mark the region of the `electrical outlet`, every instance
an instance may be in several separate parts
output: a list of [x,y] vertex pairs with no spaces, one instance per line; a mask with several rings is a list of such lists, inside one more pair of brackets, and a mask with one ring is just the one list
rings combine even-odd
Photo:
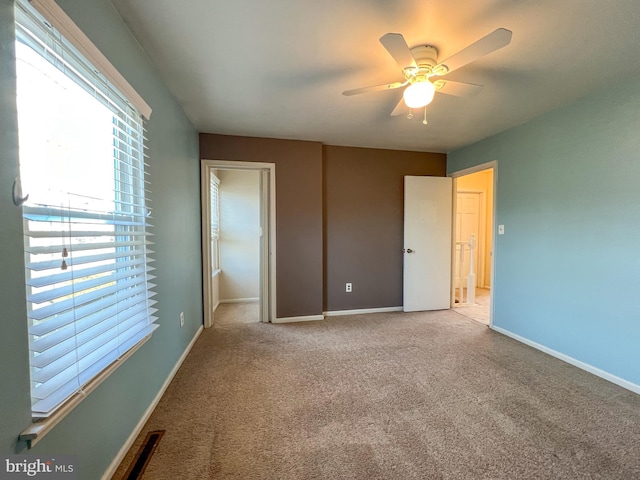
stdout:
[[504,235],[505,231],[505,229],[504,225],[498,225],[498,235]]
[[182,328],[184,325],[184,312],[181,312],[180,315],[180,327]]
[[347,293],[351,293],[352,291],[352,283],[349,282],[345,284],[345,290]]

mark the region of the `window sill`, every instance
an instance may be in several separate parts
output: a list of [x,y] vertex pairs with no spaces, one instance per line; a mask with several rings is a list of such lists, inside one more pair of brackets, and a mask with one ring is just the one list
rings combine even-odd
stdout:
[[151,338],[152,334],[149,334],[134,346],[121,357],[110,365],[82,388],[82,389],[71,397],[52,414],[46,418],[40,419],[35,419],[33,423],[19,434],[19,439],[27,442],[28,448],[32,448],[56,425],[61,421],[80,403],[116,370],[143,345]]

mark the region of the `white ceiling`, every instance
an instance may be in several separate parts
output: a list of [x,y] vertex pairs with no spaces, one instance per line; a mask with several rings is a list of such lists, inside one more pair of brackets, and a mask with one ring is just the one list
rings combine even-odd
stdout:
[[[321,141],[327,144],[445,152],[467,145],[522,123],[631,74],[640,74],[640,0],[190,0],[112,0],[199,132]],[[442,60],[499,27],[513,31],[512,44],[452,73],[446,78],[484,85],[481,94],[467,99],[438,94],[427,110],[429,125],[422,125],[422,111],[412,119],[389,116],[401,96],[401,90],[384,91],[349,97],[340,94],[344,90],[402,80],[400,69],[377,39],[388,31],[402,33],[410,47],[426,43],[438,47]]]

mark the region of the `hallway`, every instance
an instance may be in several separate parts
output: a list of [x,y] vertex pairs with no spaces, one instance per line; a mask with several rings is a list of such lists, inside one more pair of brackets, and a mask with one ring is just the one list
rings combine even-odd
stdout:
[[[458,298],[456,298],[456,303],[453,309],[458,313],[483,324],[489,326],[490,320],[490,289],[484,288],[476,288],[476,296],[474,305],[458,305]],[[466,288],[464,291],[464,296],[466,299]]]

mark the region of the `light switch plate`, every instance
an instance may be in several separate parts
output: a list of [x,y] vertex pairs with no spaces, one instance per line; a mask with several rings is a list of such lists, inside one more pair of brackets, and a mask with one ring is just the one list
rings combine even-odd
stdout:
[[500,235],[504,235],[505,231],[504,225],[498,225],[498,234]]

